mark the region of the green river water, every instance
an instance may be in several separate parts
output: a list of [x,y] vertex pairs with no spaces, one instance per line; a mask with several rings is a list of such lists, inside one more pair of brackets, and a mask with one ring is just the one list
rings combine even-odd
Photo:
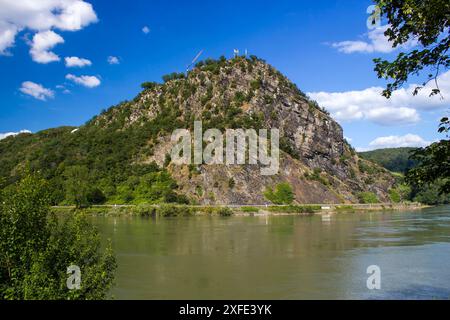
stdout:
[[[446,299],[450,298],[450,205],[420,210],[399,212],[346,213],[334,215],[330,218],[290,216],[219,217],[162,218],[98,217],[92,219],[105,238],[111,238],[118,262],[115,288],[111,291],[115,299]],[[381,290],[369,290],[365,283],[369,276],[366,271],[369,265],[378,265],[381,271]]]

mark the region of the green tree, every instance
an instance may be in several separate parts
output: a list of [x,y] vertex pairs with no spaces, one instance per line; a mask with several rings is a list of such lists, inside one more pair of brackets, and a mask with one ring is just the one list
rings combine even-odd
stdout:
[[137,202],[156,203],[163,203],[176,202],[176,196],[173,191],[177,186],[175,181],[171,178],[169,173],[165,171],[160,172],[150,173],[141,177],[139,185],[136,188],[135,193]]
[[396,189],[390,189],[389,192],[389,196],[391,201],[395,203],[399,203],[401,201],[401,197],[399,193]]
[[264,194],[265,197],[270,201],[275,204],[283,205],[283,204],[287,205],[292,203],[294,199],[294,194],[291,185],[288,183],[280,183],[275,187],[275,191],[271,188],[267,188]]
[[141,84],[141,88],[146,89],[151,89],[155,88],[160,85],[156,82],[145,82]]
[[375,203],[379,203],[379,201],[375,193],[371,192],[361,192],[358,194],[358,198],[360,202],[360,203],[367,204]]
[[174,72],[163,76],[162,78],[165,83],[169,82],[170,81],[179,79],[183,79],[185,78],[185,74],[184,73],[180,73]]
[[[35,176],[28,175],[15,186],[1,196],[0,209],[0,299],[100,299],[105,298],[113,282],[116,263],[110,244],[101,254],[100,245],[100,237],[98,232],[82,215],[71,215],[65,218],[61,218],[49,213],[50,196],[47,182]],[[72,265],[79,266],[81,273],[81,288],[70,290],[67,285],[67,268]]]
[[450,140],[441,140],[440,142],[436,142],[425,148],[421,148],[414,151],[411,157],[419,162],[419,165],[408,172],[405,179],[411,184],[420,187],[425,187],[428,185],[437,183],[439,180],[439,194],[446,194],[450,193]]
[[[447,117],[445,117],[441,119],[441,122],[439,126],[438,132],[441,133],[447,133],[447,135],[450,131],[450,119]],[[448,138],[448,135],[447,136]]]
[[429,184],[420,188],[414,190],[413,200],[419,202],[430,205],[446,204],[450,203],[450,198],[448,194],[444,194],[440,193],[440,187],[443,182],[439,180],[432,184]]
[[88,168],[84,166],[77,165],[69,167],[65,170],[64,175],[66,179],[65,185],[66,193],[66,199],[71,203],[75,204],[77,208],[85,207],[89,204],[88,199],[88,195],[90,190],[89,183],[89,173]]
[[446,0],[374,0],[382,15],[386,17],[389,26],[384,33],[396,48],[412,40],[417,40],[421,47],[412,48],[409,52],[400,52],[395,60],[391,61],[379,59],[374,59],[375,67],[378,77],[393,80],[387,86],[383,93],[385,97],[390,97],[393,91],[399,88],[406,83],[411,75],[417,75],[425,69],[430,71],[422,85],[415,89],[415,94],[428,82],[434,80],[436,87],[431,91],[431,95],[440,93],[437,78],[440,74],[450,67],[450,58],[447,53],[450,46],[449,28],[450,24],[450,2]]
[[134,198],[133,191],[130,187],[129,185],[125,184],[118,186],[117,191],[117,199],[119,203],[127,203],[131,202]]
[[98,188],[97,187],[93,187],[92,189],[91,187],[87,195],[87,202],[90,204],[103,204],[106,200],[106,198],[102,191]]
[[400,196],[400,197],[402,201],[409,200],[411,195],[412,190],[410,186],[408,184],[402,183],[397,186],[396,190]]
[[[429,95],[441,94],[438,82],[438,76],[450,68],[450,57],[448,53],[450,46],[450,2],[446,0],[374,0],[380,10],[381,14],[386,17],[389,25],[385,33],[395,48],[412,40],[416,40],[420,46],[412,49],[407,52],[400,52],[394,61],[374,59],[375,67],[378,77],[392,80],[383,92],[384,97],[389,98],[394,90],[398,89],[406,83],[411,75],[418,75],[422,72],[428,73],[421,86],[415,88],[414,95],[432,80],[436,84]],[[426,148],[417,150],[413,153],[412,158],[419,161],[419,165],[407,174],[407,182],[422,186],[444,179],[439,189],[441,194],[450,192],[450,144],[448,140],[442,140]],[[438,131],[449,133],[450,123],[448,117],[443,117],[441,121]]]

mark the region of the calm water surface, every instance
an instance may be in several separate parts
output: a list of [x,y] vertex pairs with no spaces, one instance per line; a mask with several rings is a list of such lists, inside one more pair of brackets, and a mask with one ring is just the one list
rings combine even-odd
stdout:
[[[121,217],[98,217],[93,220],[106,239],[111,237],[118,261],[116,285],[112,293],[116,299],[450,299],[450,206],[406,212],[387,212],[356,214],[338,214],[327,220],[320,217],[279,216],[275,217],[205,217],[152,219]],[[378,265],[381,269],[381,290],[368,290],[366,286],[367,275],[366,270],[369,265]]]

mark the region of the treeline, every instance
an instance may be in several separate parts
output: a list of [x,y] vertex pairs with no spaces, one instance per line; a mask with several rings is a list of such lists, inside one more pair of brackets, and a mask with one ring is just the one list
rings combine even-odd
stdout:
[[14,187],[14,183],[29,172],[39,172],[42,177],[49,181],[51,204],[55,205],[68,204],[75,204],[80,207],[92,204],[115,203],[119,204],[144,202],[151,203],[188,203],[187,199],[177,193],[177,185],[165,168],[159,168],[155,163],[145,164],[134,163],[134,159],[151,136],[149,128],[142,128],[142,132],[131,128],[124,130],[117,130],[116,125],[102,128],[92,125],[87,125],[72,133],[73,128],[66,127],[46,130],[33,135],[29,134],[20,135],[11,139],[6,139],[0,143],[0,188],[8,189]]
[[440,192],[441,187],[444,183],[443,179],[438,180],[434,183],[421,186],[418,185],[405,179],[405,175],[412,169],[416,167],[420,162],[412,157],[413,153],[418,148],[393,148],[381,149],[365,152],[360,152],[359,155],[364,158],[378,164],[395,173],[395,176],[397,180],[397,188],[390,191],[391,200],[396,203],[395,199],[403,199],[433,205],[450,203],[450,195],[445,193]]
[[405,148],[394,148],[380,149],[372,151],[362,152],[359,153],[362,157],[366,159],[379,164],[389,170],[393,172],[404,173],[408,170],[416,166],[418,162],[415,160],[410,158],[410,153],[416,148],[403,147]]

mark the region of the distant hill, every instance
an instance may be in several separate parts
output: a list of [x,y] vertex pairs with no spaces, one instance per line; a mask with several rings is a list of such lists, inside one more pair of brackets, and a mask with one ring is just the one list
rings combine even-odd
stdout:
[[364,158],[368,160],[376,163],[393,172],[397,172],[404,173],[409,169],[415,166],[417,163],[416,161],[409,159],[410,152],[417,148],[404,147],[402,148],[390,148],[374,150],[375,151],[360,152],[359,155]]

